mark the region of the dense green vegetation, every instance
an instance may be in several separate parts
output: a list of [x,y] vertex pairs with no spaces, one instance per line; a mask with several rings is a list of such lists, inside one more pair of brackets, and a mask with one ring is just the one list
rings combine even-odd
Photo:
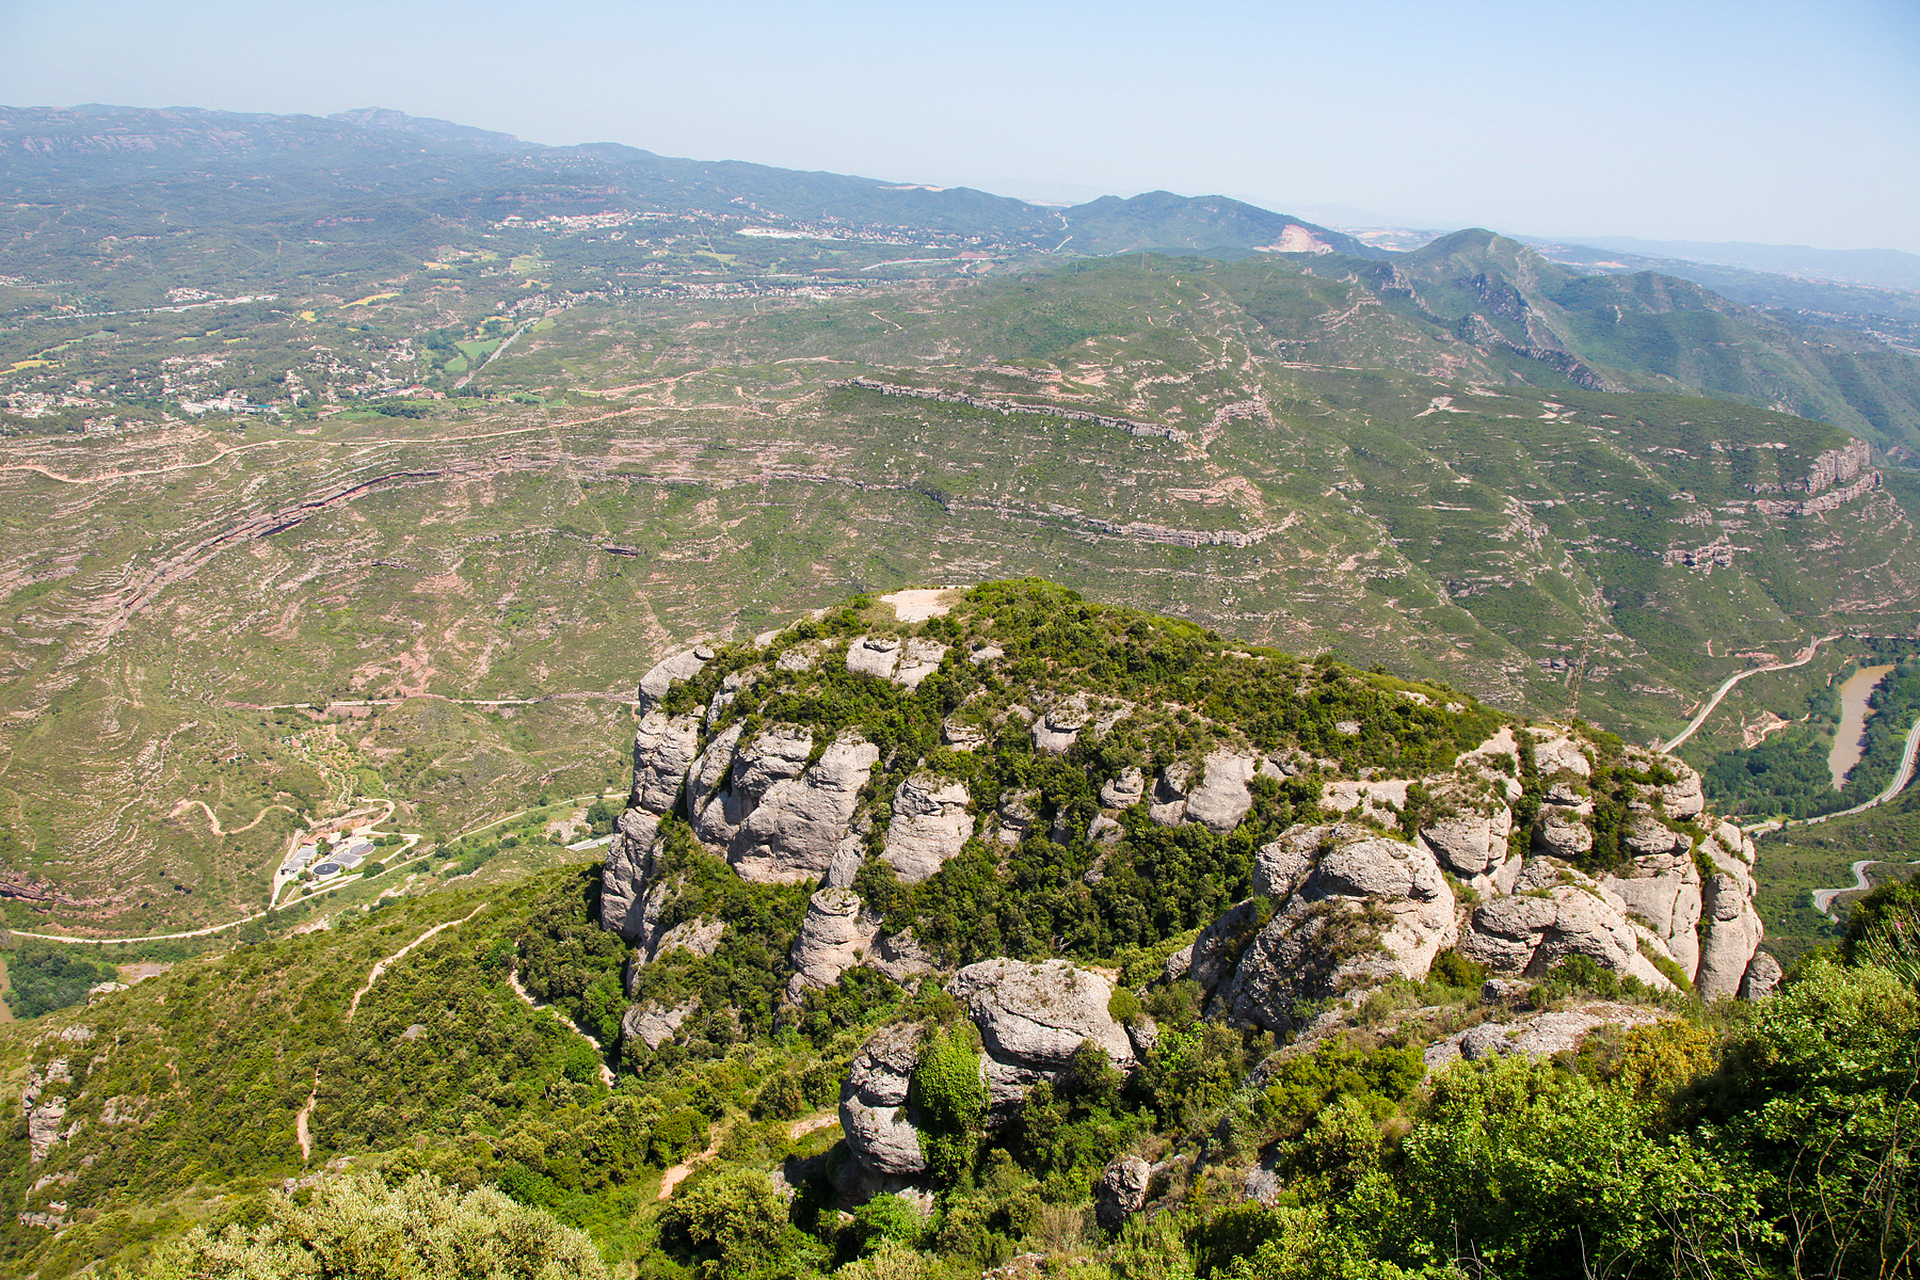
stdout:
[[350,1179],[323,1181],[305,1202],[282,1198],[269,1202],[259,1223],[229,1223],[218,1235],[197,1227],[181,1241],[163,1246],[145,1267],[116,1275],[154,1280],[289,1280],[350,1276],[358,1280],[603,1280],[609,1275],[589,1238],[486,1188],[462,1192],[421,1175],[394,1186],[362,1174]]
[[1870,694],[1861,758],[1846,776],[1844,787],[1834,788],[1828,760],[1833,747],[1833,695],[1824,690],[1814,694],[1806,725],[1793,725],[1754,747],[1722,753],[1703,773],[1704,784],[1717,805],[1732,814],[1803,819],[1850,808],[1877,796],[1897,773],[1908,734],[1920,712],[1920,658],[1896,652],[1886,655],[1895,665]]
[[29,1018],[85,1002],[90,987],[113,979],[117,972],[112,966],[95,963],[72,947],[20,938],[12,951],[4,953],[8,983],[6,1002],[16,1018]]

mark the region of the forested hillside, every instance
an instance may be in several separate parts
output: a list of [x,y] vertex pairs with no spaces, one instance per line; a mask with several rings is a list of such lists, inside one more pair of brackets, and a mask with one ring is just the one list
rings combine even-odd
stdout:
[[[753,640],[677,654],[641,680],[631,793],[607,859],[486,887],[418,880],[366,908],[320,902],[323,927],[213,952],[61,1014],[0,1027],[0,1067],[23,1108],[4,1135],[5,1250],[19,1272],[54,1278],[105,1260],[133,1275],[295,1275],[361,1207],[380,1221],[470,1222],[488,1185],[546,1218],[500,1219],[544,1257],[575,1249],[551,1221],[586,1231],[614,1274],[957,1276],[1020,1263],[1086,1277],[1587,1275],[1596,1264],[1646,1275],[1908,1273],[1913,1205],[1903,1166],[1920,1022],[1907,947],[1912,891],[1882,893],[1855,913],[1851,942],[1779,979],[1751,908],[1753,845],[1705,809],[1691,769],[1583,726],[1518,720],[1447,687],[1230,642],[1194,624],[1092,603],[1049,583],[1026,581],[853,600]],[[441,1227],[408,1235],[430,1256]]]

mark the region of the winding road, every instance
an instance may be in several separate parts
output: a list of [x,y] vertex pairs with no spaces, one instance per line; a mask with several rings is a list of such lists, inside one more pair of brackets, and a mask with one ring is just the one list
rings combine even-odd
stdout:
[[1888,802],[1900,793],[1911,782],[1916,766],[1916,759],[1920,754],[1920,719],[1916,719],[1906,738],[1901,764],[1893,779],[1881,793],[1866,802],[1838,812],[1784,822],[1781,827],[1791,827],[1812,825],[1854,815]]
[[1696,732],[1735,685],[1750,676],[1797,667],[1806,664],[1814,657],[1820,644],[1837,639],[1837,634],[1815,638],[1794,661],[1766,665],[1740,672],[1726,679],[1680,733],[1656,749],[1671,753]]

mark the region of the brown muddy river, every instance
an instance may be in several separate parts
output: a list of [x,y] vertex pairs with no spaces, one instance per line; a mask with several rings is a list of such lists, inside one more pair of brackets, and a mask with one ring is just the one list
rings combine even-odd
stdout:
[[1829,768],[1835,790],[1841,789],[1847,774],[1863,756],[1865,727],[1869,715],[1868,700],[1874,689],[1893,667],[1889,664],[1863,667],[1842,684],[1839,691],[1842,713],[1829,759]]

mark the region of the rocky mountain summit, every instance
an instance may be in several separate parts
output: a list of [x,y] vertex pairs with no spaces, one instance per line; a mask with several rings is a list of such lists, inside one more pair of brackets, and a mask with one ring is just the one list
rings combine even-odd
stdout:
[[[1025,581],[950,593],[936,617],[904,624],[884,601],[867,600],[740,645],[675,654],[642,681],[632,792],[603,872],[601,922],[635,947],[628,979],[675,954],[712,955],[734,925],[691,888],[721,862],[743,883],[812,887],[788,950],[787,1000],[799,1001],[862,968],[897,983],[941,986],[977,1034],[989,1104],[1012,1107],[1036,1084],[1060,1080],[1088,1045],[1124,1073],[1155,1043],[1142,996],[1184,982],[1211,1018],[1285,1038],[1391,982],[1422,982],[1443,954],[1522,991],[1573,964],[1636,990],[1718,998],[1764,994],[1779,977],[1753,906],[1753,841],[1706,811],[1698,775],[1680,761],[1577,724],[1518,722],[1451,690],[1268,651],[1237,651],[1183,624],[1090,605],[1051,585]],[[840,1103],[849,1147],[872,1175],[910,1177],[926,1169],[908,1090],[924,1028],[895,1025],[872,1037],[855,1057]],[[1597,1009],[1528,1033],[1564,1048],[1595,1027],[1647,1015]],[[657,1048],[693,1010],[652,1001],[627,1015]],[[1012,910],[1029,928],[985,937],[977,922]]]

